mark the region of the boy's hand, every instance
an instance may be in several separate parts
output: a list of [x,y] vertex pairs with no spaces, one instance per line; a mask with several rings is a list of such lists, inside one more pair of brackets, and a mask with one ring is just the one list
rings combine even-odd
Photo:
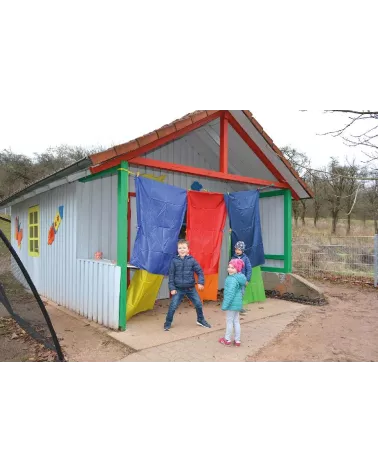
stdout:
[[198,288],[201,292],[202,291],[204,290],[204,286],[200,284],[198,284]]
[[246,282],[246,286],[248,286],[249,282],[247,280]]
[[172,290],[171,293],[171,295],[176,295],[177,293],[177,291],[176,290]]

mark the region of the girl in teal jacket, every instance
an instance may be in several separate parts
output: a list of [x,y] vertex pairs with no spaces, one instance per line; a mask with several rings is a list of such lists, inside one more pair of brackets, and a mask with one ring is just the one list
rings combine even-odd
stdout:
[[226,333],[224,337],[219,340],[220,343],[227,346],[231,345],[231,339],[232,331],[234,330],[235,345],[239,347],[241,346],[240,338],[241,332],[240,325],[239,314],[243,306],[243,289],[246,285],[247,280],[245,276],[242,272],[245,263],[240,259],[234,259],[229,262],[228,269],[228,277],[226,278],[224,290],[224,298],[221,310],[226,311]]

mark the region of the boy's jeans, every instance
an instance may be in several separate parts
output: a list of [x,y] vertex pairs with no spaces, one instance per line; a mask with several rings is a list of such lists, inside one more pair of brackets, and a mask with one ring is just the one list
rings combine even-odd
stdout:
[[171,325],[176,310],[186,295],[192,303],[193,303],[197,313],[197,321],[204,321],[204,318],[201,300],[195,288],[194,288],[182,289],[177,289],[177,293],[172,297],[168,311],[166,319],[166,324]]
[[239,318],[239,312],[235,311],[227,311],[226,314],[226,331],[225,338],[227,341],[231,341],[231,336],[233,331],[234,331],[234,335],[235,341],[240,342],[241,332],[241,330]]

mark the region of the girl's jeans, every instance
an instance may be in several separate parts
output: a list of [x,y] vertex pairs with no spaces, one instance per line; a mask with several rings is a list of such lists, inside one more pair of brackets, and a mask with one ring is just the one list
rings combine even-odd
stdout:
[[226,314],[226,331],[225,338],[227,341],[231,341],[232,330],[233,331],[234,329],[234,335],[235,341],[240,342],[240,338],[241,332],[239,317],[239,312],[235,311],[227,311]]

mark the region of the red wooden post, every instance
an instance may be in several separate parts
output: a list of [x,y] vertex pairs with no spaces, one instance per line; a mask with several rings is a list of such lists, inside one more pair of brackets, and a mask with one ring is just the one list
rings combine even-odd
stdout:
[[220,172],[228,174],[228,119],[225,113],[220,117]]

